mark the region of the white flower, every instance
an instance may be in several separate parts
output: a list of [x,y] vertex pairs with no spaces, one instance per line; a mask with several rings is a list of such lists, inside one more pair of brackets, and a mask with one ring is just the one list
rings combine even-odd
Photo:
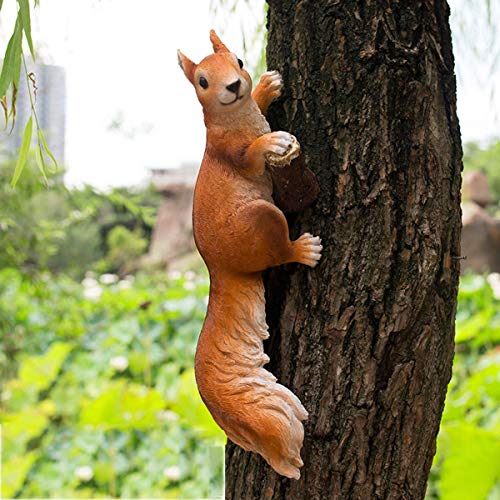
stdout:
[[135,281],[135,277],[132,275],[126,275],[124,278],[124,280],[129,281],[127,282],[133,283]]
[[190,291],[195,289],[195,284],[193,282],[189,281],[184,283],[184,289]]
[[101,274],[100,279],[101,283],[106,284],[106,285],[113,284],[119,281],[119,277],[116,274],[106,273],[102,275]]
[[87,276],[83,279],[82,284],[85,288],[91,288],[99,285],[98,284],[97,280],[94,277],[85,275]]
[[91,271],[87,271],[85,274],[85,278],[95,278],[96,276],[95,272]]
[[493,294],[495,298],[500,300],[500,273],[492,273],[488,275],[487,280],[493,291]]
[[115,356],[110,359],[110,366],[117,371],[121,372],[125,371],[128,367],[129,363],[128,359],[124,356]]
[[91,300],[98,300],[100,297],[102,293],[102,288],[98,285],[94,285],[96,286],[89,287],[85,287],[84,290],[83,294],[86,299]]
[[10,400],[12,395],[11,391],[7,390],[5,390],[1,393],[0,398],[3,402],[6,402]]
[[91,480],[92,479],[94,475],[92,467],[88,466],[81,466],[77,468],[76,467],[75,473],[76,477],[82,481],[86,482]]
[[178,466],[168,466],[170,467],[166,467],[163,471],[164,476],[173,481],[178,481],[180,478],[181,473],[180,472],[180,467]]
[[160,421],[167,422],[175,422],[179,420],[179,415],[176,413],[170,410],[162,410],[158,412],[158,418]]
[[184,274],[184,279],[189,281],[193,281],[195,279],[196,275],[196,273],[192,271],[186,271]]
[[177,280],[181,278],[182,276],[181,272],[176,270],[174,270],[168,273],[168,278],[172,280]]
[[117,288],[121,290],[125,289],[129,289],[132,287],[132,283],[130,280],[124,279],[125,280],[120,280],[117,285]]

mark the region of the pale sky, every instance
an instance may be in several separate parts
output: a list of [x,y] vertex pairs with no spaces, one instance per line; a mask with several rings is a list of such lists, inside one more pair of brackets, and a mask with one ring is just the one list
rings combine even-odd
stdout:
[[[67,182],[72,185],[87,183],[100,187],[135,184],[148,177],[147,167],[177,166],[182,162],[200,162],[203,154],[205,134],[201,111],[193,90],[177,65],[176,48],[180,49],[197,62],[211,51],[208,34],[210,28],[224,28],[224,41],[233,50],[242,54],[241,25],[249,31],[263,14],[263,0],[254,1],[254,11],[246,10],[224,19],[209,12],[209,0],[185,0],[179,1],[151,0],[42,0],[33,15],[33,37],[44,62],[60,65],[66,69],[67,115],[66,148]],[[500,135],[499,123],[495,121],[494,114],[500,115],[500,88],[493,103],[479,82],[465,79],[465,85],[459,88],[458,103],[462,134],[464,140],[481,139]],[[6,37],[11,35],[14,19],[14,0],[5,0],[2,8],[0,30],[2,34],[0,52],[4,53]],[[117,116],[123,119],[123,132],[109,130],[110,125]]]

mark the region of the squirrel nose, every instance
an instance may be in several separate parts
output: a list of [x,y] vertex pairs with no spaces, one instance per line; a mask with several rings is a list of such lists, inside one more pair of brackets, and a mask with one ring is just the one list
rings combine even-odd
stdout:
[[233,93],[237,94],[241,84],[241,80],[239,79],[226,86],[226,89]]

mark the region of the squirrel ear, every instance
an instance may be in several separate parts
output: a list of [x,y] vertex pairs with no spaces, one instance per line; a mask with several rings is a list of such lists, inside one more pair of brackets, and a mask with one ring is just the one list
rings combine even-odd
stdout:
[[214,52],[218,53],[219,52],[230,52],[228,48],[226,46],[220,39],[214,30],[210,30],[210,39],[212,43]]
[[194,84],[194,73],[197,65],[179,50],[177,52],[179,65],[190,82]]

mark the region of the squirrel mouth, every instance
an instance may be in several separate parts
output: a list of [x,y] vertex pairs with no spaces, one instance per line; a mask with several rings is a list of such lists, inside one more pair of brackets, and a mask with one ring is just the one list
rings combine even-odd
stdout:
[[225,105],[225,106],[233,104],[239,100],[243,99],[244,96],[242,95],[237,95],[233,101],[226,103],[221,102],[221,105]]

